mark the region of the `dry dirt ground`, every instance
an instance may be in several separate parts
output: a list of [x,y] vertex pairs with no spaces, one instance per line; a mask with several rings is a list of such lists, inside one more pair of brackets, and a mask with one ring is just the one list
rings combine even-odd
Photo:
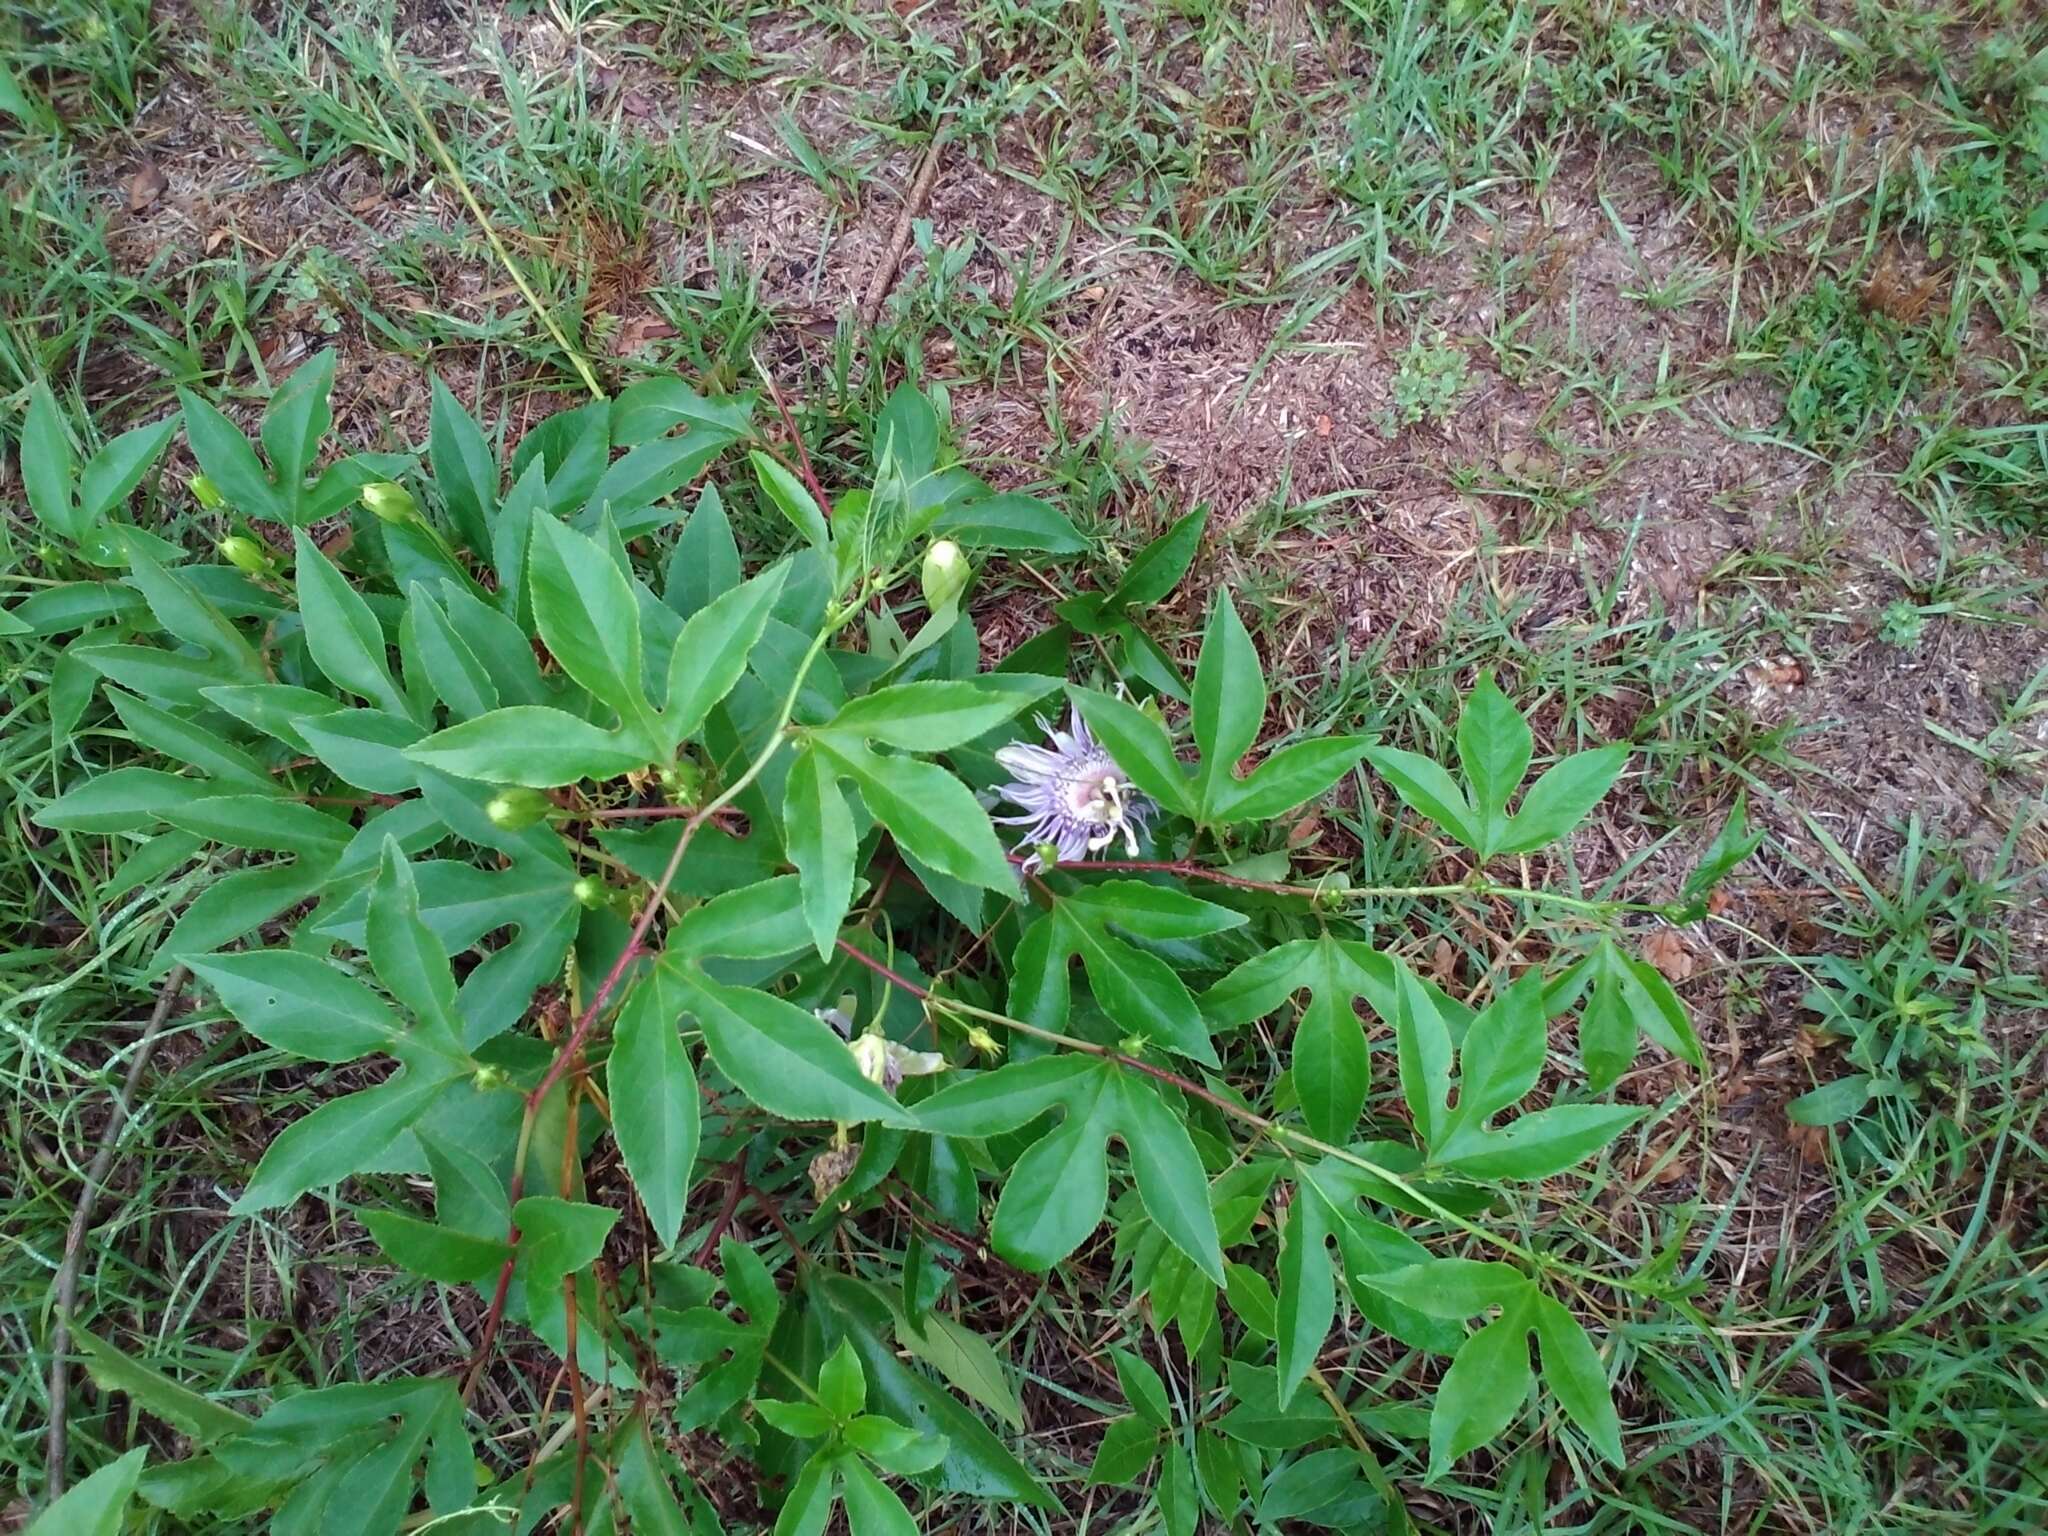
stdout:
[[[527,153],[503,103],[521,95],[656,158],[639,220],[604,206],[605,165],[577,142],[536,201],[489,208],[543,273],[573,268],[590,348],[624,372],[688,363],[660,304],[686,294],[701,326],[745,302],[750,359],[801,389],[832,369],[835,328],[856,318],[907,213],[919,222],[864,363],[912,361],[948,393],[960,451],[1008,482],[1039,485],[1086,452],[1094,482],[1080,489],[1119,558],[1196,502],[1215,509],[1202,564],[1158,629],[1183,646],[1213,584],[1230,581],[1267,602],[1275,670],[1326,676],[1340,647],[1410,664],[1446,643],[1445,617],[1477,586],[1515,613],[1520,636],[1599,628],[1587,588],[1619,583],[1609,624],[1659,616],[1675,636],[1706,627],[1727,714],[1796,737],[1801,769],[1780,782],[1852,852],[1880,869],[1908,814],[1987,859],[2015,832],[2033,866],[2048,852],[2035,812],[2048,719],[2035,710],[2003,742],[2026,770],[2001,773],[1926,727],[1986,742],[2044,664],[2041,540],[1929,515],[1928,492],[1901,489],[1908,434],[1881,430],[1837,453],[1788,439],[1783,391],[1731,343],[1831,261],[1844,271],[1870,248],[1864,304],[1903,266],[1952,304],[1968,297],[1912,228],[1866,243],[1811,173],[1767,187],[1756,218],[1826,223],[1831,235],[1758,257],[1715,200],[1680,195],[1640,146],[1567,123],[1539,180],[1502,174],[1378,285],[1355,251],[1357,211],[1332,185],[1348,161],[1344,108],[1384,64],[1341,12],[1258,6],[1220,35],[1256,58],[1234,67],[1204,25],[1170,10],[1133,16],[1128,44],[1083,39],[1069,70],[1040,29],[976,39],[973,7],[874,8],[824,20],[726,14],[699,32],[691,20],[414,7],[396,30],[408,67],[504,135],[505,162]],[[317,25],[359,25],[340,14],[257,11],[300,73],[231,83],[173,67],[123,139],[97,144],[84,169],[121,267],[161,276],[233,254],[259,275],[296,274],[246,328],[273,373],[323,344],[341,346],[340,431],[368,444],[424,440],[425,380],[370,313],[428,312],[516,336],[520,299],[393,93],[355,80]],[[1926,77],[1903,66],[1865,106],[1785,85],[1824,50],[1812,27],[1752,17],[1742,30],[1760,101],[1806,112],[1800,165],[1836,153],[1874,175],[1939,142],[1898,98]],[[905,210],[928,135],[872,128],[903,88],[906,43],[1010,87],[979,133],[948,126],[927,196]],[[238,96],[283,122],[301,81],[380,103],[410,164],[341,140],[325,165],[289,179]],[[434,346],[430,365],[513,439],[573,395],[518,347]],[[1139,60],[1146,92],[1193,116],[1188,164],[1128,165],[1103,144],[1115,74]],[[1929,623],[1905,646],[1880,635],[1886,604],[1940,579],[1992,590],[1984,615]],[[1411,422],[1395,408],[1406,351],[1427,342],[1462,359],[1464,381],[1445,411]],[[1963,420],[2023,424],[2040,406],[2038,375],[1960,398]],[[1263,226],[1251,255],[1219,283],[1179,253],[1245,224]],[[1961,372],[2012,354],[1979,314],[1963,339]],[[1685,31],[1697,19],[1682,5],[1603,15]],[[1089,154],[1116,167],[1095,186],[1054,195]],[[170,41],[192,43],[197,17],[171,6],[157,13]],[[797,164],[785,123],[836,173],[827,183]],[[1796,818],[1764,810],[1776,833],[1811,848]],[[1570,27],[1542,24],[1532,46],[1566,47]],[[1056,61],[1052,85],[1035,101],[1024,83]]]
[[[1982,760],[1927,733],[1925,717],[1981,740],[2042,663],[2039,593],[2026,589],[1995,621],[1929,625],[1923,644],[1889,647],[1876,636],[1882,607],[1939,560],[1992,560],[2015,589],[2042,579],[2040,542],[1943,533],[1897,486],[1892,442],[1840,459],[1782,439],[1783,392],[1731,360],[1729,338],[1812,264],[1733,253],[1709,212],[1676,196],[1644,158],[1567,133],[1541,187],[1507,184],[1447,219],[1439,242],[1384,292],[1346,261],[1302,279],[1294,271],[1346,243],[1344,199],[1316,181],[1345,156],[1342,120],[1294,113],[1254,131],[1303,135],[1301,166],[1254,189],[1270,199],[1261,267],[1221,286],[1177,258],[1248,157],[1240,124],[1181,190],[1180,228],[1120,220],[1120,207],[1041,191],[1049,138],[1067,159],[1092,129],[1084,110],[1040,102],[966,143],[951,135],[918,215],[920,244],[967,259],[935,290],[913,245],[881,325],[948,392],[962,454],[1021,484],[1091,440],[1122,492],[1105,509],[1116,558],[1197,501],[1215,508],[1207,580],[1247,581],[1279,609],[1275,638],[1305,672],[1394,632],[1390,661],[1411,660],[1438,644],[1460,589],[1480,578],[1534,630],[1585,617],[1585,573],[1604,581],[1624,557],[1618,615],[1724,627],[1731,663],[1754,663],[1731,707],[1817,729],[1801,751],[1832,799],[1876,823],[1918,811],[1958,839],[1998,843],[2039,783],[1989,784]],[[583,262],[588,338],[643,371],[673,353],[649,290],[711,297],[745,273],[757,358],[797,382],[829,367],[834,327],[858,310],[900,222],[923,144],[887,145],[862,123],[890,91],[889,56],[848,28],[754,18],[740,31],[757,81],[732,85],[691,57],[687,24],[598,18],[582,30],[522,9],[478,15],[422,6],[397,32],[411,67],[487,111],[512,77],[528,92],[571,91],[595,128],[690,160],[708,195],[692,204],[659,187],[634,232],[567,201],[497,210],[541,264]],[[415,444],[425,437],[421,370],[349,302],[505,324],[520,317],[519,297],[422,146],[409,172],[354,146],[290,180],[225,83],[172,69],[125,139],[96,146],[84,169],[121,267],[161,276],[233,253],[256,274],[303,271],[316,251],[365,287],[327,287],[322,263],[251,317],[247,333],[274,372],[324,343],[343,347],[340,429],[362,441]],[[1280,4],[1241,21],[1307,99],[1374,69],[1360,45]],[[502,406],[509,438],[560,403],[516,349],[440,346],[431,365],[473,404]],[[1163,51],[1130,50],[1209,126],[1259,109],[1227,67],[1206,66],[1169,14],[1150,18]],[[1466,382],[1442,417],[1404,423],[1393,407],[1404,351],[1421,339],[1463,358]],[[906,24],[928,44],[972,55],[947,7],[921,7]],[[844,179],[827,188],[793,162],[777,127],[789,119]],[[411,283],[379,255],[425,233],[444,249]],[[1760,58],[1790,59],[1813,41],[1760,20],[1751,41]],[[261,12],[323,77],[342,67],[280,16]],[[2024,421],[2033,399],[2013,390],[1979,409],[1989,422]],[[158,14],[172,41],[197,20],[172,6]],[[164,190],[138,200],[135,182],[154,168]],[[1813,124],[1822,143],[1869,129]],[[137,387],[132,371],[106,380],[110,395]],[[1883,133],[1858,151],[1883,164]],[[2039,717],[2019,745],[2039,750]]]

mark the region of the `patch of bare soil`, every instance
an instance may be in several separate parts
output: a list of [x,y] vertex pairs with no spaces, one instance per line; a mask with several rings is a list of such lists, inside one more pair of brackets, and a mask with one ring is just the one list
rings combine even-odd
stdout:
[[[1808,955],[1830,942],[1814,920],[1849,882],[1813,831],[1816,823],[1881,881],[1901,848],[1898,826],[1914,815],[1983,869],[2016,832],[2024,868],[2043,863],[2039,772],[2001,779],[1928,726],[1980,740],[2048,658],[2038,607],[2006,623],[1943,621],[1906,647],[1877,637],[1882,610],[1935,552],[1926,516],[1875,474],[1848,479],[1777,436],[1783,403],[1774,389],[1727,370],[1729,258],[1643,176],[1585,160],[1568,164],[1535,204],[1507,208],[1425,272],[1435,336],[1466,354],[1471,386],[1442,424],[1402,425],[1391,412],[1406,336],[1382,327],[1363,288],[1284,338],[1285,306],[1235,306],[1156,251],[1068,225],[1051,199],[980,164],[950,162],[926,211],[937,247],[975,242],[966,272],[1000,297],[1015,262],[1055,258],[1073,297],[1046,312],[1052,337],[1027,344],[1024,377],[954,383],[954,418],[970,451],[1029,471],[1055,439],[1054,414],[1070,438],[1104,428],[1143,450],[1147,484],[1132,547],[1181,507],[1206,500],[1216,513],[1198,587],[1256,576],[1292,616],[1271,663],[1326,664],[1337,644],[1357,650],[1395,629],[1394,662],[1426,656],[1467,582],[1532,599],[1527,629],[1591,622],[1585,578],[1623,571],[1621,617],[1726,629],[1722,705],[1761,732],[1792,725],[1800,771],[1769,770],[1752,814],[1828,886],[1793,865],[1754,873],[1730,915],[1763,935],[1763,949],[1715,925],[1652,933],[1715,1058],[1711,1106],[1645,1159],[1646,1197],[1740,1199],[1725,1282],[1738,1289],[1760,1276],[1831,1188],[1818,1145],[1786,1123],[1783,1106],[1813,1083],[1801,980],[1779,975],[1759,996],[1735,995],[1729,983],[1773,949]],[[888,224],[866,209],[824,248],[822,290],[815,267],[780,297],[813,324],[851,300]],[[730,216],[779,244],[783,232],[819,227],[813,188],[772,174],[736,197]],[[1644,875],[1670,895],[1703,847],[1706,832],[1657,853]],[[1792,633],[1756,624],[1752,571],[1801,619]],[[1650,839],[1625,807],[1606,829],[1617,861]],[[1670,1092],[1669,1074],[1646,1068],[1628,1089],[1650,1103]],[[2030,953],[2048,954],[2048,929],[2021,913],[2015,936]],[[1195,608],[1168,602],[1160,627],[1192,632]],[[923,355],[942,376],[951,350],[940,340]],[[1595,877],[1608,860],[1596,848],[1580,866]],[[2038,550],[2013,576],[2038,581]],[[1263,514],[1288,531],[1250,534]]]

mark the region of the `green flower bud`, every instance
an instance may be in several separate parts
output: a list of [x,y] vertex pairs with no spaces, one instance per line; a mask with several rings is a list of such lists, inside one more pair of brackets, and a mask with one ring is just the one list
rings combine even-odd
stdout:
[[486,805],[486,815],[493,825],[505,831],[519,831],[535,824],[545,817],[553,804],[543,792],[529,787],[509,787],[498,792]]
[[571,889],[573,897],[588,910],[596,910],[608,904],[610,893],[603,881],[593,876],[584,876],[574,882]]
[[226,506],[226,501],[212,481],[204,473],[192,477],[188,483],[194,499],[205,509],[216,510]]
[[404,523],[417,521],[420,514],[416,503],[410,492],[403,486],[394,482],[376,482],[364,486],[360,493],[360,501],[376,517],[388,523]]
[[487,1092],[506,1085],[510,1082],[507,1074],[501,1069],[492,1065],[479,1065],[472,1079],[474,1088],[480,1092]]
[[921,585],[924,598],[930,609],[937,611],[955,602],[967,586],[971,573],[967,560],[958,545],[950,540],[939,540],[931,545],[925,555],[921,570]]
[[239,535],[232,535],[218,541],[216,549],[220,556],[231,565],[249,575],[264,575],[271,572],[272,564],[263,545],[254,539]]
[[695,805],[702,795],[704,784],[703,771],[698,764],[685,755],[678,758],[675,766],[662,768],[657,777],[666,800],[672,805]]

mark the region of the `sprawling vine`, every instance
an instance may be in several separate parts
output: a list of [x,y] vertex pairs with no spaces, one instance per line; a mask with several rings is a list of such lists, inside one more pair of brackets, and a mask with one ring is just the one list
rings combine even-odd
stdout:
[[[1645,904],[1526,884],[1628,767],[1625,743],[1566,753],[1530,782],[1531,728],[1489,677],[1465,697],[1452,765],[1364,737],[1305,731],[1271,749],[1262,664],[1228,593],[1216,594],[1191,680],[1141,622],[1182,581],[1204,532],[1199,511],[1129,558],[1114,584],[1063,603],[1059,623],[987,671],[966,605],[977,557],[1081,555],[1088,543],[1052,505],[995,489],[947,458],[937,412],[908,386],[876,418],[865,483],[827,496],[797,444],[758,431],[752,405],[655,380],[551,418],[520,441],[504,473],[482,429],[439,387],[424,469],[402,454],[323,458],[332,360],[316,359],[277,392],[255,442],[197,398],[181,414],[219,557],[208,561],[124,520],[124,504],[179,428],[159,422],[77,463],[46,400],[31,417],[23,468],[51,579],[7,613],[7,631],[63,641],[49,690],[59,740],[121,742],[68,753],[71,781],[38,821],[92,847],[111,894],[205,870],[167,930],[107,937],[149,948],[285,1064],[351,1068],[319,1106],[276,1132],[232,1208],[253,1219],[321,1193],[350,1205],[391,1265],[474,1299],[446,1372],[283,1393],[248,1413],[197,1397],[131,1350],[81,1331],[86,1366],[187,1435],[189,1455],[127,1471],[145,1501],[190,1523],[274,1511],[275,1530],[524,1529],[720,1530],[681,1437],[706,1430],[751,1459],[778,1532],[820,1532],[836,1503],[856,1536],[912,1531],[920,1503],[943,1493],[1053,1507],[1069,1474],[1032,1450],[1012,1373],[960,1304],[958,1267],[988,1261],[1040,1275],[1107,1237],[1109,1284],[1146,1309],[1158,1360],[1115,1352],[1122,1399],[1086,1476],[1116,1486],[1152,1479],[1170,1532],[1216,1516],[1406,1527],[1401,1478],[1445,1475],[1539,1403],[1576,1456],[1620,1462],[1614,1357],[1578,1321],[1589,1292],[1660,1305],[1662,1281],[1552,1250],[1511,1211],[1654,1113],[1609,1097],[1644,1037],[1700,1067],[1684,1008],[1624,932]],[[1346,781],[1389,788],[1471,873],[1435,884],[1375,885],[1291,869],[1282,819]],[[1564,915],[1547,965],[1505,967],[1465,998],[1422,976],[1365,916],[1393,899]],[[565,1424],[521,1465],[479,1456],[472,1407],[513,1328],[559,1357]],[[1324,1354],[1341,1314],[1408,1351],[1431,1393],[1424,1464]],[[748,573],[727,498],[786,522],[785,552]],[[1277,1082],[1234,1068],[1253,1026],[1287,1042]],[[1735,825],[1679,900],[1694,903],[1748,848]]]

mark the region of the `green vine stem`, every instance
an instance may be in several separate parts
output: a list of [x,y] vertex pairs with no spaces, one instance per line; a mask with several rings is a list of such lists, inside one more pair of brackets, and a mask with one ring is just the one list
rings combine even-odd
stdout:
[[1496,1248],[1532,1268],[1647,1299],[1664,1300],[1663,1291],[1600,1273],[1534,1251],[1439,1204],[1396,1172],[1358,1154],[1274,1121],[1187,1077],[1121,1051],[1050,1030],[955,999],[938,996],[870,956],[842,937],[836,942],[839,951],[937,1011],[1003,1026],[1043,1041],[1104,1059],[1151,1077],[1205,1102],[1277,1143],[1338,1160],[1384,1182],[1449,1225]]

